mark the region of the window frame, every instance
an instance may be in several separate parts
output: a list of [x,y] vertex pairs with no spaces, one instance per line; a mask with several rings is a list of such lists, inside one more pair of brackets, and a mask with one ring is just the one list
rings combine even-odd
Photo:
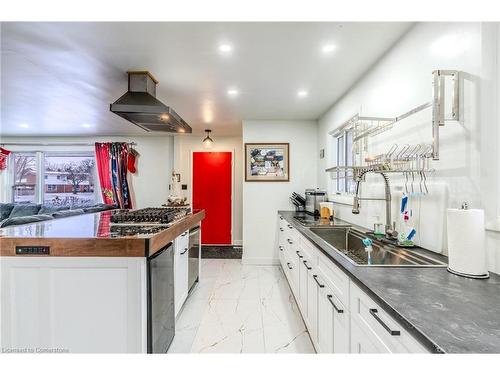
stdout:
[[33,203],[38,204],[44,204],[45,186],[46,183],[45,158],[50,156],[59,157],[89,157],[93,158],[95,165],[93,173],[94,189],[94,200],[95,204],[102,203],[102,197],[100,193],[100,189],[97,171],[96,158],[94,151],[48,151],[16,150],[10,155],[9,168],[10,169],[8,185],[9,187],[8,192],[9,196],[7,201],[14,203],[14,196],[13,187],[15,180],[15,172],[14,159],[16,154],[34,154],[37,171],[36,175],[35,192],[35,197]]
[[[336,161],[335,166],[337,167],[355,166],[354,149],[354,144],[353,140],[354,134],[354,127],[347,127],[333,134],[335,148]],[[337,169],[336,175],[335,194],[338,195],[345,195],[352,196],[354,193],[351,188],[354,184],[354,177],[352,171]]]

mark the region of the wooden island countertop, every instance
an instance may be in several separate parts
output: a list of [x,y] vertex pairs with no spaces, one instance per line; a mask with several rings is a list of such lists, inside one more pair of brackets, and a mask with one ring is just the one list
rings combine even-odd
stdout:
[[[117,237],[111,236],[110,229],[111,224],[110,219],[113,211],[106,211],[98,213],[87,214],[4,228],[0,229],[0,256],[30,256],[96,257],[147,257],[154,254],[185,231],[200,223],[205,216],[205,210],[197,210],[155,234],[142,234]],[[48,255],[16,255],[16,246],[43,246],[51,248]]]

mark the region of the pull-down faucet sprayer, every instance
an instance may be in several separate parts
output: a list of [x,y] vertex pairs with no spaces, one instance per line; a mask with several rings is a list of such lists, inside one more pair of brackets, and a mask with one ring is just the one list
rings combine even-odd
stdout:
[[384,200],[386,203],[386,223],[385,228],[386,236],[390,238],[393,237],[397,237],[397,233],[394,228],[392,224],[391,213],[391,195],[389,179],[386,173],[381,172],[377,172],[377,174],[380,174],[384,180],[385,190],[385,198],[363,198],[359,197],[360,192],[359,192],[361,183],[365,174],[376,171],[371,169],[367,169],[355,175],[356,186],[356,190],[355,195],[353,201],[352,214],[360,214],[360,200]]

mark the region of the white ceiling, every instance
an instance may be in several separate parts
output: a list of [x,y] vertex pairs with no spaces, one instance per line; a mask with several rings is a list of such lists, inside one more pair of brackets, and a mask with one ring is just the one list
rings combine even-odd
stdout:
[[[242,119],[317,119],[378,59],[409,29],[411,23],[126,23],[2,23],[1,40],[2,135],[123,135],[144,134],[143,130],[110,112],[109,105],[127,90],[126,70],[149,70],[159,81],[157,97],[166,104],[172,106],[198,133],[208,127],[213,129],[215,135],[240,135]],[[222,43],[233,45],[233,53],[222,56],[217,47]],[[321,48],[329,42],[337,47],[332,53],[325,55]],[[227,90],[234,87],[240,91],[236,98],[228,97]],[[302,89],[310,92],[306,98],[297,98],[297,91]]]

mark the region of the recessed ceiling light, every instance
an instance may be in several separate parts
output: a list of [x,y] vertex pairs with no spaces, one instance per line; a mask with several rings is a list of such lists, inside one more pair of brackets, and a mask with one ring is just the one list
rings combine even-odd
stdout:
[[232,97],[238,96],[239,92],[237,89],[233,88],[227,90],[227,94]]
[[229,44],[222,44],[218,46],[219,52],[220,52],[224,54],[228,54],[232,52],[233,51],[233,47]]
[[336,48],[336,46],[332,44],[327,44],[322,47],[322,52],[326,54],[333,52]]
[[309,93],[307,92],[309,91],[304,90],[300,90],[297,92],[297,96],[301,98],[303,98],[307,97]]
[[19,123],[19,127],[24,128],[29,128],[30,126],[29,125],[25,123],[21,123],[20,125]]
[[92,128],[94,125],[86,123],[85,123],[81,125],[83,128]]

